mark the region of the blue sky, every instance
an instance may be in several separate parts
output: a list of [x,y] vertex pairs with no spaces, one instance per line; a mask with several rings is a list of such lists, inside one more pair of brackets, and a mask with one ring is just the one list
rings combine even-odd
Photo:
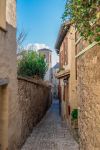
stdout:
[[[64,9],[65,0],[17,0],[17,27],[18,31],[21,31],[24,27],[25,32],[29,33],[26,39],[23,44],[24,44],[24,46],[28,45],[30,43],[34,44],[35,43],[45,44],[51,48],[52,49],[54,49],[55,42],[57,38],[58,33],[61,23],[61,17],[63,13]],[[53,55],[55,56],[55,54],[53,51]]]

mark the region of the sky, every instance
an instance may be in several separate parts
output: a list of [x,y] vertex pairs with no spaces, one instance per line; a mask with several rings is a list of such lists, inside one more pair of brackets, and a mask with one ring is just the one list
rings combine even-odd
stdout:
[[43,49],[43,46],[49,48],[53,51],[53,58],[52,56],[53,62],[53,66],[58,60],[58,58],[55,52],[54,47],[56,41],[60,26],[61,26],[62,20],[61,18],[64,11],[65,0],[17,0],[17,31],[18,33],[23,30],[27,33],[27,36],[23,44],[24,47],[26,47],[29,45],[34,44],[38,46],[40,48],[42,47]]

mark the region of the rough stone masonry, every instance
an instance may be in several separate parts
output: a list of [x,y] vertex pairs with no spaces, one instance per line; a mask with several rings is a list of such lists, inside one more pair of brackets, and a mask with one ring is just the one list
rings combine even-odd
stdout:
[[20,136],[20,138],[16,140],[18,140],[17,148],[15,149],[20,149],[22,145],[25,141],[32,131],[34,126],[38,125],[37,124],[43,117],[50,106],[51,104],[51,89],[50,85],[49,85],[42,81],[38,81],[36,80],[30,79],[19,77],[18,80],[18,95],[19,113],[20,115],[19,120],[19,124],[20,128],[19,128],[18,132]]
[[100,150],[100,46],[98,45],[96,45],[81,56],[77,59],[78,65],[78,74],[77,72],[78,78],[78,97],[80,110],[79,115],[79,125],[80,143],[80,150]]

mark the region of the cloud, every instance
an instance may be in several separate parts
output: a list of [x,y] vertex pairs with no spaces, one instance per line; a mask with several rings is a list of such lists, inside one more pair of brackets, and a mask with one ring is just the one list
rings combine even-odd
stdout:
[[24,48],[27,50],[36,50],[36,51],[43,48],[48,48],[49,50],[49,47],[45,44],[34,43],[34,44],[31,43],[29,44]]
[[[27,50],[39,51],[37,50],[44,48],[50,49],[49,46],[45,45],[47,44],[37,43],[33,43],[35,44],[30,43],[26,46],[25,47],[24,49]],[[59,58],[56,53],[55,50],[52,50],[52,66],[54,66],[58,61],[59,63]]]

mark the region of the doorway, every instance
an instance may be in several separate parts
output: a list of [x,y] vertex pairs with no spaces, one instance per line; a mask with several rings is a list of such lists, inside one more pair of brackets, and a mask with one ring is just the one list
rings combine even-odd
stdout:
[[8,99],[7,96],[8,98],[7,89],[7,85],[0,85],[0,150],[7,150],[8,144]]
[[66,105],[65,103],[66,107],[66,119],[69,119],[69,76],[68,76],[64,78],[64,98]]

